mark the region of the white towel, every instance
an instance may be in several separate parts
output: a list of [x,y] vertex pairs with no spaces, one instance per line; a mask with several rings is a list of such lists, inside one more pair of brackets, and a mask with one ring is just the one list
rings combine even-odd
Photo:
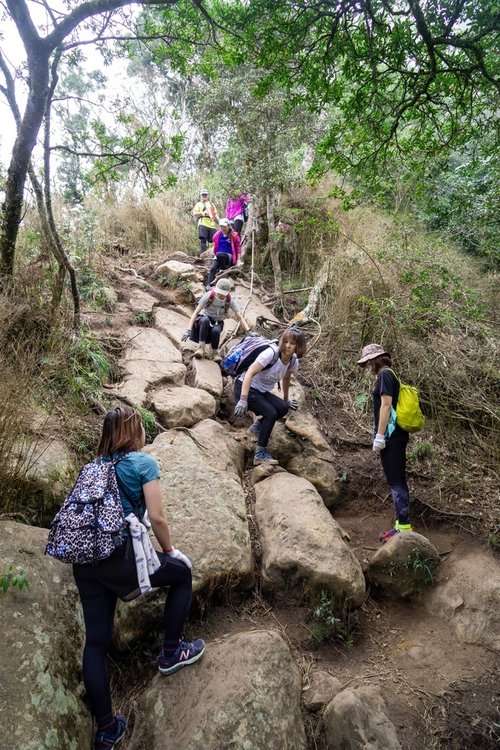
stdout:
[[144,595],[152,589],[149,576],[159,568],[161,564],[148,533],[149,520],[145,514],[142,524],[132,512],[125,518],[128,523],[133,545],[137,574],[141,595]]

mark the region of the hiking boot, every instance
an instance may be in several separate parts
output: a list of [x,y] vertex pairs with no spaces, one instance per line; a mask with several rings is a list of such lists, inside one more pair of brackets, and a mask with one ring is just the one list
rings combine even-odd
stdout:
[[210,360],[213,358],[215,351],[212,347],[211,344],[205,344],[205,357]]
[[125,733],[127,723],[125,717],[121,715],[116,715],[115,719],[116,721],[116,728],[114,732],[104,731],[97,731],[93,748],[93,750],[108,750],[116,745],[123,737]]
[[214,350],[214,353],[212,359],[217,363],[218,363],[222,362],[222,358],[217,350]]
[[160,672],[165,675],[169,675],[174,673],[184,667],[200,659],[204,652],[205,648],[205,643],[202,639],[198,639],[192,642],[180,641],[174,653],[170,655],[166,655],[163,649],[157,657],[158,667]]
[[272,458],[272,456],[269,452],[266,447],[256,446],[253,462],[254,465],[258,465],[263,463],[267,463],[273,465],[277,465],[278,461]]
[[257,438],[259,436],[261,425],[261,420],[258,419],[248,428],[247,432],[251,435]]
[[205,352],[204,345],[200,344],[196,350],[195,349],[194,356],[195,358],[200,359],[204,357]]
[[413,531],[413,529],[410,523],[404,524],[403,524],[396,520],[394,528],[399,532],[409,532]]
[[393,537],[399,534],[401,532],[395,527],[393,527],[383,532],[379,535],[379,540],[384,544],[390,540]]

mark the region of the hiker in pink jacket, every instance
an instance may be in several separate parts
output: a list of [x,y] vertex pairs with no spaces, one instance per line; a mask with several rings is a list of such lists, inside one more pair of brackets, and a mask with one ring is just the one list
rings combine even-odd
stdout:
[[231,227],[227,219],[220,219],[220,229],[215,234],[213,239],[214,243],[214,254],[207,281],[207,289],[209,289],[218,271],[226,269],[237,264],[239,260],[241,251],[241,244],[239,235]]
[[225,210],[225,216],[232,224],[235,231],[240,235],[244,223],[248,218],[248,209],[249,195],[241,191],[235,198],[230,198],[227,202]]

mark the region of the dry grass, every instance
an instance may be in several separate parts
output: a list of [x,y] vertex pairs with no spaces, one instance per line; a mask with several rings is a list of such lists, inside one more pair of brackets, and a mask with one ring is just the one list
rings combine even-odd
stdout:
[[190,214],[192,206],[186,206],[184,200],[171,190],[159,196],[149,199],[136,200],[131,197],[113,206],[92,206],[97,213],[101,236],[101,242],[106,248],[115,249],[125,254],[129,251],[165,254],[172,252],[192,252],[196,247],[196,233]]

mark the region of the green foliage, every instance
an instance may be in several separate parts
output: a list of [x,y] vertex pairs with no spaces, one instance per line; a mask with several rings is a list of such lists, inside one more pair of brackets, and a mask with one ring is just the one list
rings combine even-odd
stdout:
[[426,558],[419,549],[415,548],[410,553],[405,561],[390,561],[388,570],[390,576],[407,575],[411,576],[411,588],[413,593],[418,593],[428,586],[433,585],[434,581],[433,574],[437,566],[436,560],[430,558]]
[[21,591],[26,588],[29,588],[29,584],[26,578],[26,571],[22,568],[18,568],[14,569],[12,565],[9,565],[2,575],[0,575],[0,591],[5,595],[9,589],[13,589],[15,588]]
[[92,303],[92,308],[111,312],[114,306],[113,302],[109,295],[109,288],[105,285],[101,276],[92,268],[85,265],[81,265],[78,270],[78,282],[80,295],[81,299]]
[[333,641],[342,643],[347,650],[352,650],[354,643],[354,637],[359,623],[357,614],[348,607],[344,597],[340,598],[327,589],[319,588],[311,596],[312,613],[315,623],[312,633],[312,639],[317,644]]
[[149,327],[152,321],[152,313],[145,311],[136,311],[131,317],[130,321],[132,325],[136,325],[140,326]]
[[60,352],[47,352],[41,359],[41,364],[45,367],[49,385],[76,403],[87,404],[100,399],[101,395],[102,384],[109,379],[112,371],[112,366],[100,343],[83,329],[67,343],[65,353],[66,364],[64,368],[58,367],[58,356]]
[[500,525],[497,525],[493,531],[488,534],[487,539],[488,544],[492,550],[500,551]]
[[155,438],[158,433],[156,419],[156,415],[148,409],[137,406],[133,407],[141,414],[142,422],[145,430],[147,442],[151,442]]

